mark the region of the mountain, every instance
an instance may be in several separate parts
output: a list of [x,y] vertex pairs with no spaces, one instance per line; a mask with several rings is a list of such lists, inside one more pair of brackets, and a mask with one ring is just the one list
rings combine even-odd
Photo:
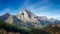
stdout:
[[60,24],[60,20],[54,19],[55,18],[51,18],[48,20],[52,22],[50,23],[56,24]]
[[28,9],[24,9],[23,11],[16,15],[17,18],[21,20],[26,24],[27,24],[28,28],[30,25],[30,27],[34,27],[41,24],[40,23],[38,20],[39,19],[34,18],[36,17],[36,15],[32,13],[33,12],[26,10]]
[[21,22],[22,21],[18,19],[18,18],[14,16],[10,16],[4,21],[11,23],[11,24],[16,23],[17,25],[17,22]]
[[3,21],[7,19],[10,15],[11,14],[7,13],[5,14],[1,16],[0,15],[0,20]]
[[13,16],[8,13],[4,14],[5,15],[0,16],[0,20],[3,21],[7,22],[8,23],[12,24],[23,27],[34,28],[39,28],[47,26],[51,24],[59,24],[60,21],[52,18],[49,19],[45,16],[37,16],[33,13],[32,12],[27,10],[28,9],[24,9],[24,10],[16,15]]
[[17,15],[17,18],[20,19],[25,22],[34,22],[34,23],[39,21],[36,19],[35,20],[36,15],[26,9],[25,8],[22,12]]

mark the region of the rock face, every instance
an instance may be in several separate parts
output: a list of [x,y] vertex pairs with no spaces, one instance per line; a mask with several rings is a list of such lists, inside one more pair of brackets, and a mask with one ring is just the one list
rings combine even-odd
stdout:
[[25,9],[24,10],[16,16],[18,17],[16,18],[20,19],[25,22],[39,22],[37,21],[39,20],[35,19],[36,15],[29,11]]
[[36,17],[35,19],[36,15],[29,11],[25,9],[20,13],[16,15],[18,16],[16,16],[17,18],[22,20],[22,21],[26,23],[24,24],[28,24],[26,25],[31,27],[33,24],[33,26],[38,25],[40,25],[40,23]]
[[23,22],[20,20],[15,16],[10,16],[4,21],[7,22],[8,22],[12,24],[14,23],[17,24],[20,22]]
[[53,18],[49,19],[45,16],[37,16],[31,12],[26,9],[23,10],[23,11],[15,16],[12,16],[8,13],[7,13],[4,15],[0,16],[0,20],[3,21],[7,22],[8,23],[17,25],[23,27],[29,27],[30,28],[35,27],[36,28],[42,26],[47,26],[51,24],[59,24],[60,21],[55,19],[51,19]]

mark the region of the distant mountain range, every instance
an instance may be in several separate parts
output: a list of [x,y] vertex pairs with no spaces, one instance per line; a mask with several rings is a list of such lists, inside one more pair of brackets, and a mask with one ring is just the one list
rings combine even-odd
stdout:
[[44,26],[47,26],[53,24],[60,24],[60,21],[52,18],[49,19],[45,16],[37,16],[30,11],[29,11],[26,9],[24,9],[24,10],[16,15],[13,16],[8,13],[4,14],[5,15],[0,16],[0,21],[4,21],[8,23],[16,25],[24,28],[24,27],[33,28],[40,28]]

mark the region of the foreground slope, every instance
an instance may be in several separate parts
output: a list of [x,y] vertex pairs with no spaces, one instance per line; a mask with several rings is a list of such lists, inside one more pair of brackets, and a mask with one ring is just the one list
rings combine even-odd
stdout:
[[49,34],[49,33],[43,30],[39,29],[33,29],[29,30],[27,29],[23,29],[14,25],[10,24],[0,21],[0,34]]
[[50,33],[51,34],[60,34],[60,24],[51,24],[51,25],[43,29],[46,31]]

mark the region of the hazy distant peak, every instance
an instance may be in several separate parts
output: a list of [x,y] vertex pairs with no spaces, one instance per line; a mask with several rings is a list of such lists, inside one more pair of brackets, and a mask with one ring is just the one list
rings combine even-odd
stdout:
[[8,13],[6,13],[3,15],[10,16],[10,14]]

